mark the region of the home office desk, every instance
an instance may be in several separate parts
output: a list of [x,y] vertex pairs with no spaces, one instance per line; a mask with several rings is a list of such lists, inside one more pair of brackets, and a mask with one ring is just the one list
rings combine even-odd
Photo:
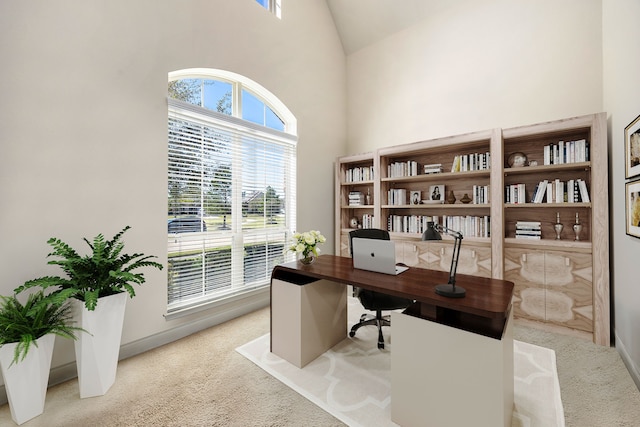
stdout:
[[511,302],[514,286],[512,282],[458,274],[456,284],[466,289],[466,297],[458,299],[439,296],[434,292],[435,285],[448,282],[448,272],[413,268],[396,276],[355,269],[350,258],[322,254],[312,265],[304,265],[298,261],[275,266],[271,280],[271,352],[301,368],[347,337],[346,284],[415,300],[414,304],[402,312],[392,312],[391,389],[391,419],[401,426],[510,426],[513,408],[513,347]]

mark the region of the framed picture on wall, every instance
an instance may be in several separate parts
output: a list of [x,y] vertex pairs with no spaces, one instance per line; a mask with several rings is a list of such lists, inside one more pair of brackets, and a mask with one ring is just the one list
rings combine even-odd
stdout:
[[640,175],[640,114],[626,127],[624,132],[625,150],[625,177],[629,178]]
[[637,238],[640,238],[640,180],[626,183],[626,234],[630,235]]

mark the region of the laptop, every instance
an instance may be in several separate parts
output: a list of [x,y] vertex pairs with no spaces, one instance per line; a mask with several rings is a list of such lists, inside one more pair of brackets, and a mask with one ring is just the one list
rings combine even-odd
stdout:
[[396,275],[408,270],[408,267],[400,266],[396,266],[395,253],[395,243],[390,240],[371,239],[361,238],[353,238],[352,242],[353,262],[354,268],[377,272],[387,274]]

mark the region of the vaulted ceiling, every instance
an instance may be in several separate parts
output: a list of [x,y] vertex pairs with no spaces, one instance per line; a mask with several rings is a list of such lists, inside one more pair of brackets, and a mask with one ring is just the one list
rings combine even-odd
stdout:
[[425,19],[431,14],[435,13],[459,1],[460,0],[326,0],[334,20],[346,54],[350,54],[362,48],[409,27]]

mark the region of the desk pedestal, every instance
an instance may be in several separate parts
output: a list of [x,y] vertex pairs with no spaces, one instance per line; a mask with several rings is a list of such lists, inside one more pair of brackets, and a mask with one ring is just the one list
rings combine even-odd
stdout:
[[392,392],[391,417],[394,422],[404,427],[419,426],[457,427],[461,426],[494,427],[511,425],[514,387],[512,313],[507,319],[502,339],[496,339],[393,311],[392,318],[391,388]]
[[271,288],[271,351],[278,356],[301,368],[347,337],[347,290],[344,284],[323,280],[318,280],[301,285],[277,279],[272,279]]

